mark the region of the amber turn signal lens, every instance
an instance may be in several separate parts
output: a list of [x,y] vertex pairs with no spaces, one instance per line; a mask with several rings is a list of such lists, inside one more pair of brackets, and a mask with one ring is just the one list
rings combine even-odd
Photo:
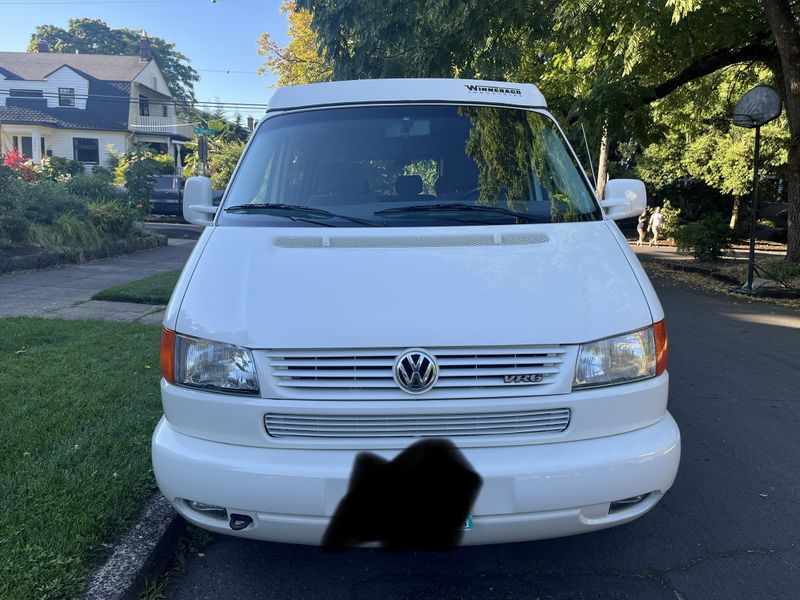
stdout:
[[163,327],[162,332],[160,348],[160,364],[163,377],[170,383],[174,383],[174,365],[175,345],[176,333]]
[[656,353],[656,374],[657,376],[664,372],[666,369],[668,354],[668,339],[666,326],[664,320],[663,320],[653,324]]

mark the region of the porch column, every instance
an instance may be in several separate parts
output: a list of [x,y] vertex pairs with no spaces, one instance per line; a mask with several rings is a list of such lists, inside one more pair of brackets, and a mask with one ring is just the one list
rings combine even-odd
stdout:
[[37,164],[41,163],[42,158],[41,153],[41,134],[37,131],[31,131],[32,145],[32,161]]

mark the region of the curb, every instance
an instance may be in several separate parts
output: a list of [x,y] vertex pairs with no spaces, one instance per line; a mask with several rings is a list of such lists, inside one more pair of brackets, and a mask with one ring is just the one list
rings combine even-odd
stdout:
[[702,274],[732,285],[740,286],[741,282],[737,278],[727,275],[716,269],[694,265],[684,264],[666,259],[637,255],[637,257],[642,263],[649,262],[663,265],[668,267],[673,270]]
[[73,251],[44,250],[37,254],[0,260],[0,273],[47,268],[69,263],[78,263],[100,258],[105,258],[168,245],[166,236],[154,233],[147,236],[124,240],[115,240],[106,245],[96,249],[86,251],[82,253]]
[[136,600],[144,591],[148,583],[155,581],[163,572],[170,562],[179,538],[185,528],[185,522],[176,512],[169,502],[160,492],[156,491],[146,504],[136,523],[115,546],[112,554],[104,564],[92,575],[88,591],[83,595],[83,600]]
[[[739,279],[725,274],[713,268],[679,263],[664,259],[649,257],[643,257],[637,256],[641,263],[656,263],[670,268],[671,270],[702,274],[736,287],[735,291],[740,292],[742,283]],[[793,290],[771,289],[754,289],[751,295],[755,297],[782,299],[795,299],[800,298],[800,293]]]

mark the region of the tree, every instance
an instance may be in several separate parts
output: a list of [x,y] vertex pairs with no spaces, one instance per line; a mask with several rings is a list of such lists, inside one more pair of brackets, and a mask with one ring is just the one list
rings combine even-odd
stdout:
[[[743,93],[760,83],[771,84],[773,77],[768,68],[757,69],[739,66],[727,68],[685,85],[665,98],[652,104],[653,125],[650,143],[645,146],[642,156],[637,159],[636,172],[645,181],[657,187],[661,187],[681,178],[695,178],[703,181],[723,194],[733,196],[735,202],[729,206],[730,227],[734,229],[740,216],[740,208],[749,204],[746,200],[752,193],[753,131],[733,126],[730,117],[734,106]],[[762,130],[761,175],[785,175],[789,141],[786,120],[782,117]]]
[[[67,30],[50,24],[37,27],[31,38],[28,48],[29,52],[36,52],[38,41],[47,41],[52,52],[121,55],[138,55],[142,32],[124,28],[112,29],[103,21],[98,19],[79,18],[69,20]],[[154,59],[162,72],[174,98],[183,102],[190,102],[195,99],[194,85],[200,78],[196,70],[191,67],[188,57],[175,48],[175,44],[158,37],[150,37],[151,48]]]
[[218,142],[213,145],[213,152],[209,152],[209,170],[213,189],[225,189],[229,182],[231,177],[245,146],[244,142],[237,140]]
[[327,81],[331,79],[332,71],[330,65],[320,53],[319,45],[316,34],[311,27],[311,14],[308,10],[298,9],[295,3],[290,0],[283,0],[280,9],[281,13],[288,15],[290,41],[285,48],[273,40],[269,33],[264,33],[257,42],[259,47],[257,53],[266,57],[265,64],[259,70],[260,75],[268,70],[279,76],[277,85],[281,86],[294,85]]
[[788,188],[789,206],[788,215],[789,225],[787,258],[800,262],[800,3],[789,0],[763,0],[766,13],[780,56],[781,70],[779,78],[783,80],[783,93],[786,106],[791,139],[788,155]]
[[650,105],[682,87],[731,65],[759,63],[769,68],[783,84],[792,141],[788,156],[790,219],[788,258],[800,261],[800,35],[797,22],[800,3],[789,0],[747,0],[663,0],[645,3],[632,0],[563,0],[557,3],[510,0],[500,3],[488,0],[426,2],[422,0],[298,0],[297,6],[313,13],[312,25],[336,78],[407,76],[479,76],[487,78],[524,78],[538,82],[556,110],[571,120],[584,117],[598,139],[605,127],[611,137],[620,133],[645,135],[651,114]]

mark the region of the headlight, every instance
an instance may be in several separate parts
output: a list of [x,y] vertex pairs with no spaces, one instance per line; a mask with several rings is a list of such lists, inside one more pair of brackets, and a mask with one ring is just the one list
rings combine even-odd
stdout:
[[163,375],[170,383],[230,393],[259,394],[259,387],[252,352],[248,349],[228,344],[187,337],[165,329],[162,335],[161,359]]
[[584,344],[580,346],[573,385],[573,389],[604,386],[626,383],[653,377],[664,371],[666,366],[667,346],[666,329],[662,321],[649,327],[636,331]]

